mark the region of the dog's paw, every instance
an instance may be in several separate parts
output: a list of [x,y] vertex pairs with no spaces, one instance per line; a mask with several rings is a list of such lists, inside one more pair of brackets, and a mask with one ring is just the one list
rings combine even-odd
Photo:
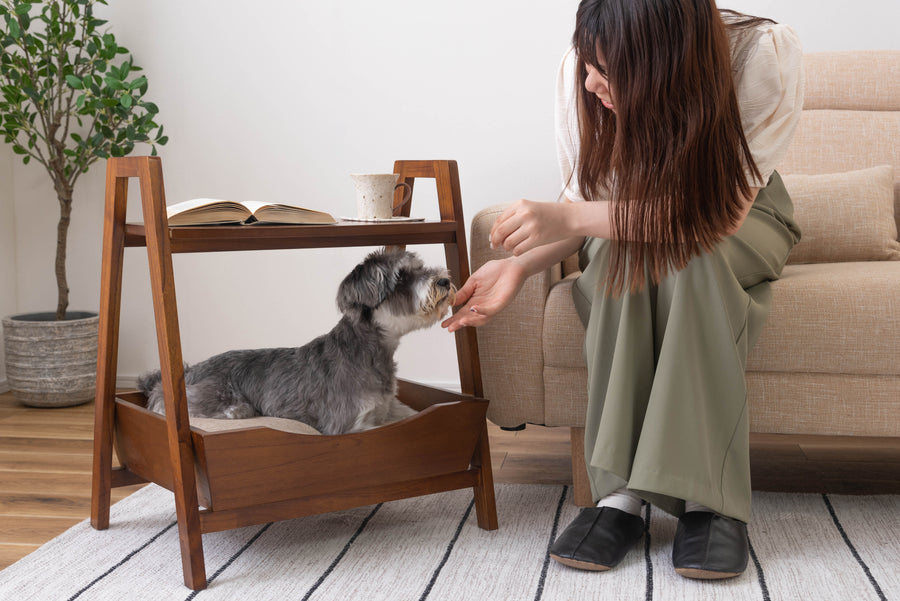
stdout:
[[256,416],[256,412],[250,405],[242,404],[240,405],[234,405],[225,409],[223,412],[226,419],[248,419]]

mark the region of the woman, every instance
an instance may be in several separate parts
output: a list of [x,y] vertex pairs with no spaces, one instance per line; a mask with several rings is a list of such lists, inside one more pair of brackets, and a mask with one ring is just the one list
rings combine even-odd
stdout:
[[458,292],[457,303],[466,305],[443,324],[449,330],[482,325],[511,302],[526,278],[578,251],[583,272],[574,286],[574,301],[585,327],[589,390],[585,448],[590,483],[597,506],[583,510],[555,541],[550,556],[568,566],[599,571],[615,567],[644,533],[641,505],[649,502],[679,517],[672,562],[680,575],[696,578],[725,578],[740,575],[747,566],[750,507],[749,433],[744,373],[747,353],[760,331],[770,303],[769,281],[776,279],[800,233],[792,218],[792,204],[775,169],[795,130],[802,104],[801,54],[798,39],[788,27],[716,8],[714,0],[583,0],[578,9],[573,45],[560,68],[556,139],[565,183],[563,203],[516,202],[499,217],[491,232],[491,244],[513,252],[511,257],[483,265]]

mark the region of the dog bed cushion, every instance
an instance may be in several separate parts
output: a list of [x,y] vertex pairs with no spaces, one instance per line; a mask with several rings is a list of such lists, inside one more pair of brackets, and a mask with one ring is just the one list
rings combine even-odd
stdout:
[[794,216],[802,231],[802,239],[794,248],[787,262],[792,264],[849,262],[879,260],[900,260],[900,244],[894,214],[894,175],[892,166],[884,165],[867,169],[823,175],[784,175],[783,179],[794,205]]
[[258,417],[243,419],[222,419],[191,417],[190,422],[191,426],[196,427],[207,432],[215,432],[258,427],[262,427],[299,434],[316,435],[321,434],[315,428],[297,420],[271,417]]

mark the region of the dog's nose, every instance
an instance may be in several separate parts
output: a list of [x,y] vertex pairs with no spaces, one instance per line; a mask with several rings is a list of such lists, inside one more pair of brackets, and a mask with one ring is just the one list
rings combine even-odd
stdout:
[[438,280],[437,279],[436,285],[442,288],[450,288],[451,284],[450,280],[447,278],[442,278]]

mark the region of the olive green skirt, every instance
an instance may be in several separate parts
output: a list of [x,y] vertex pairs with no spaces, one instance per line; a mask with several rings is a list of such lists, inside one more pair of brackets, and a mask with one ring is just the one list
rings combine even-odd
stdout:
[[585,432],[585,454],[592,491],[595,501],[624,486],[671,514],[681,515],[685,500],[698,502],[724,515],[748,522],[750,517],[749,419],[744,375],[748,351],[759,336],[771,303],[770,281],[778,279],[790,251],[800,237],[789,196],[776,172],[758,195],[742,227],[712,250],[693,259],[683,270],[668,274],[658,285],[645,285],[641,291],[616,297],[607,294],[605,283],[612,241],[589,237],[579,253],[583,270],[574,287],[574,301],[586,329],[585,353],[588,370],[588,409]]

